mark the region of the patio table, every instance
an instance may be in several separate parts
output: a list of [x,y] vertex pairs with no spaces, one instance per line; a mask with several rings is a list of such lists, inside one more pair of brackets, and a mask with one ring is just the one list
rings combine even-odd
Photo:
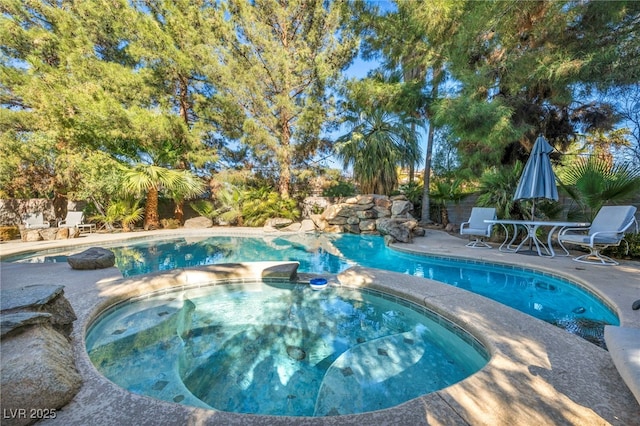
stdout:
[[[552,240],[553,234],[557,231],[559,233],[567,227],[586,228],[590,226],[590,222],[571,222],[549,221],[516,220],[502,219],[495,220],[485,220],[486,223],[499,224],[502,226],[506,234],[505,239],[499,248],[500,251],[516,252],[520,251],[527,241],[536,246],[536,250],[539,256],[548,257],[555,257],[556,255],[552,245]],[[549,227],[550,229],[548,233],[546,246],[537,236],[537,230],[542,227]],[[526,237],[514,248],[514,242],[518,234],[518,227],[522,227],[526,232]],[[569,252],[558,239],[558,244],[565,252],[564,256],[568,256]],[[509,225],[513,226],[513,235],[509,241]]]

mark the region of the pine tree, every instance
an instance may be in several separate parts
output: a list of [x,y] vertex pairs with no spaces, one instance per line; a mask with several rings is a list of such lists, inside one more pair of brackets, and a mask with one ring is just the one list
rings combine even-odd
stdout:
[[229,0],[225,23],[224,44],[215,53],[224,66],[217,79],[217,86],[226,99],[234,101],[240,107],[244,118],[241,141],[251,147],[255,156],[268,168],[274,169],[278,177],[278,190],[282,197],[289,198],[294,154],[301,151],[311,154],[319,142],[318,137],[332,107],[332,99],[328,88],[350,62],[356,51],[356,40],[347,28],[343,26],[343,4],[336,2],[326,2],[319,0],[294,0],[287,2],[264,0],[249,2],[242,0]]

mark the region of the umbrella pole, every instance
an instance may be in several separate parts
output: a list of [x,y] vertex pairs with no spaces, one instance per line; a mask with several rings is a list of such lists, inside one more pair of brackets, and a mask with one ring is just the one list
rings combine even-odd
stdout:
[[[535,206],[536,200],[534,197],[532,200],[531,216],[531,220],[534,221],[535,219],[535,215],[534,217],[535,211]],[[530,242],[530,251],[534,250],[533,249],[533,239],[531,239]]]

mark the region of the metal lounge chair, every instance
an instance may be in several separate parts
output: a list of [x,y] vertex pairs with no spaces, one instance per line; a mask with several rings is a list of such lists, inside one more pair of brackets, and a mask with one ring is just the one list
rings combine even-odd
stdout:
[[573,258],[574,261],[585,263],[592,263],[606,265],[617,265],[619,263],[599,252],[609,246],[618,246],[624,238],[625,231],[631,227],[637,221],[635,219],[636,207],[632,206],[603,206],[598,212],[589,228],[568,228],[562,231],[558,237],[560,244],[569,243],[585,247],[590,249],[590,253]]
[[73,228],[83,224],[84,216],[83,212],[79,211],[69,211],[66,216],[64,220],[58,222],[58,227],[67,228]]
[[496,208],[473,207],[469,220],[461,224],[460,231],[460,235],[467,235],[476,237],[474,240],[470,242],[465,246],[475,248],[491,248],[491,246],[482,239],[490,237],[493,224],[488,224],[483,221],[488,220],[496,220]]
[[50,226],[49,222],[45,222],[43,216],[43,212],[35,213],[28,214],[24,220],[25,228],[30,229],[40,229],[49,228]]

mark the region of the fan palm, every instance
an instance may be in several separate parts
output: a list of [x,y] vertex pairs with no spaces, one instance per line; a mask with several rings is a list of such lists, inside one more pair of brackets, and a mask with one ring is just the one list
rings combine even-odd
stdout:
[[108,230],[112,230],[115,222],[120,222],[124,232],[131,232],[133,224],[143,218],[143,208],[139,206],[139,200],[131,198],[120,199],[109,204],[104,215],[94,215],[91,219],[102,221]]
[[160,228],[158,209],[159,192],[164,189],[172,193],[187,194],[191,194],[195,195],[203,190],[203,186],[202,182],[192,176],[190,172],[185,170],[173,170],[154,165],[140,164],[124,171],[124,190],[129,193],[139,196],[146,194],[144,221],[144,230]]
[[337,155],[343,162],[345,168],[353,165],[354,177],[359,184],[362,193],[390,194],[397,185],[398,181],[397,167],[418,163],[422,157],[417,133],[411,127],[419,124],[415,118],[406,115],[392,114],[377,110],[371,113],[362,112],[347,119],[352,128],[349,132],[338,139],[336,147]]
[[609,160],[596,156],[591,156],[587,158],[580,158],[560,173],[560,186],[577,203],[577,208],[573,208],[569,213],[571,218],[591,221],[604,204],[616,204],[630,200],[640,192],[640,169],[625,163],[617,164]]

